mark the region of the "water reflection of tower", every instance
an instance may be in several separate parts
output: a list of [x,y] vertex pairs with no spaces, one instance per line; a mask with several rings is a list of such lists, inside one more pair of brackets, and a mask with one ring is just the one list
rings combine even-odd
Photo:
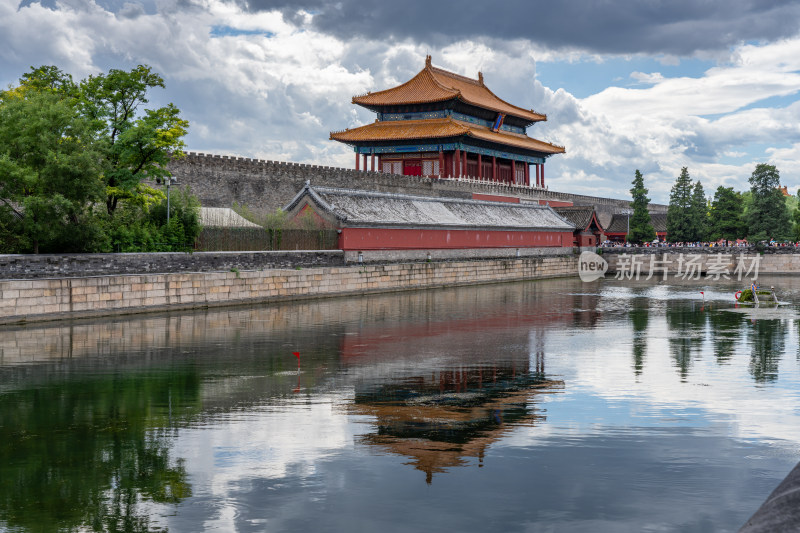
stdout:
[[[409,317],[401,321],[366,322],[355,325],[340,338],[339,356],[357,396],[347,410],[373,418],[373,428],[361,441],[385,452],[404,456],[431,481],[434,473],[445,472],[449,467],[463,466],[473,459],[482,466],[487,448],[520,423],[531,425],[544,417],[535,405],[538,395],[564,385],[548,379],[545,373],[545,334],[549,329],[572,325],[573,315],[567,296],[561,291],[541,293],[541,286],[533,285],[522,292],[511,286],[489,286],[467,291],[446,291],[425,299],[413,294],[394,297],[391,301],[395,309],[404,302],[403,313]],[[380,315],[382,300],[375,299],[369,316]]]
[[536,395],[560,388],[563,384],[543,377],[543,353],[536,357],[537,370],[533,371],[527,357],[460,367],[457,362],[422,374],[361,383],[357,387],[351,410],[356,413],[374,417],[374,431],[361,437],[361,443],[372,445],[384,451],[408,457],[410,465],[426,474],[426,482],[431,484],[434,473],[444,473],[448,468],[467,465],[469,458],[477,459],[479,467],[483,465],[486,450],[515,427],[521,425],[532,425],[545,418],[534,405]]

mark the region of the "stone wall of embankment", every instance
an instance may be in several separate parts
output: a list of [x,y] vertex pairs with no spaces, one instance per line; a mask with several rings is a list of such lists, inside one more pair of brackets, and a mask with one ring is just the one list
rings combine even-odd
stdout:
[[0,280],[0,324],[4,324],[87,316],[103,316],[116,313],[128,313],[278,301],[451,286],[574,276],[577,272],[577,255],[505,259],[319,267],[295,269],[279,269],[98,276],[49,279]]
[[729,277],[735,280],[741,271],[741,277],[751,279],[754,274],[800,274],[800,251],[790,247],[784,248],[769,248],[761,252],[751,248],[726,248],[722,247],[702,248],[685,247],[681,248],[617,248],[603,249],[602,257],[609,263],[608,273],[625,272],[627,278],[635,277],[637,269],[645,278],[652,270],[654,277],[662,276],[665,270],[670,275],[698,272],[707,276]]

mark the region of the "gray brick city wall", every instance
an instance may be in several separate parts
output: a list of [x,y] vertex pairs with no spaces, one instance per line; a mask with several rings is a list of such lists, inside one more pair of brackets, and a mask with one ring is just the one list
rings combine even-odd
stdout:
[[[384,192],[465,198],[471,198],[472,193],[518,196],[525,200],[570,201],[577,205],[595,205],[615,210],[629,207],[629,201],[525,188],[498,184],[460,182],[453,180],[442,180],[333,167],[270,161],[188,152],[186,157],[171,162],[168,168],[181,186],[188,186],[200,199],[203,205],[209,207],[229,207],[236,203],[244,205],[257,212],[269,212],[282,207],[310,180],[312,185],[380,191]],[[665,212],[666,206],[651,204],[652,212]]]

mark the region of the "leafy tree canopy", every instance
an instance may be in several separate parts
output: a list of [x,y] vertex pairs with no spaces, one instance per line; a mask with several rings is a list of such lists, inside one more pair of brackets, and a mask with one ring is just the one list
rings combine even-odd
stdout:
[[[172,103],[152,110],[146,108],[149,90],[164,86],[163,79],[148,67],[141,65],[129,71],[112,69],[108,73],[90,77],[76,84],[70,75],[53,66],[37,66],[21,76],[18,86],[0,92],[0,252],[48,251],[53,252],[98,251],[113,248],[113,228],[121,224],[136,225],[153,241],[164,240],[155,222],[148,218],[148,211],[163,200],[163,193],[147,185],[145,180],[154,179],[159,182],[169,174],[166,167],[170,157],[181,157],[188,123]],[[111,221],[121,206],[132,212],[118,222]],[[196,234],[197,222],[189,224],[189,231],[171,232],[189,237]],[[105,221],[95,209],[104,203]]]
[[136,186],[145,178],[160,180],[169,175],[166,166],[170,157],[180,157],[185,146],[182,139],[188,128],[188,122],[179,116],[179,110],[172,104],[156,109],[141,109],[148,101],[147,94],[150,89],[164,86],[164,80],[147,66],[140,65],[129,72],[113,69],[106,74],[91,76],[80,84],[81,105],[85,114],[95,121],[99,140],[104,146],[104,174],[107,191],[106,205],[109,215],[113,215],[120,200],[134,198]]
[[778,170],[775,166],[761,163],[757,165],[749,180],[751,185],[752,205],[747,214],[748,240],[755,241],[774,239],[778,240],[787,239],[791,237],[792,224],[783,194],[780,188],[780,176]]
[[97,150],[90,121],[80,115],[75,105],[52,91],[25,91],[12,95],[4,94],[0,108],[0,200],[13,216],[11,220],[20,242],[29,245],[35,253],[52,241],[82,233],[87,227],[85,220],[91,205],[102,198],[103,188],[100,163],[101,153]]
[[744,204],[742,195],[734,190],[732,187],[727,187],[719,186],[716,191],[711,206],[709,218],[709,232],[711,239],[716,240],[720,239],[731,240],[735,240],[745,236],[745,228],[743,220],[743,216]]

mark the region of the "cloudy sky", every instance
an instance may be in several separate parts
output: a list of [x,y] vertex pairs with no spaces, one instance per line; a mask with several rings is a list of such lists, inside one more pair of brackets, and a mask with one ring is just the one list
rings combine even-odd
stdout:
[[374,114],[351,105],[351,96],[403,83],[423,67],[425,54],[432,55],[434,64],[474,78],[481,70],[489,87],[506,101],[547,114],[549,121],[528,129],[531,136],[566,146],[567,154],[551,158],[547,165],[548,186],[556,190],[626,198],[635,169],[641,169],[654,201],[667,202],[670,187],[684,165],[711,195],[720,184],[744,190],[755,164],[766,161],[779,167],[783,183],[794,193],[800,182],[800,4],[792,0],[639,0],[544,2],[517,0],[496,3],[441,0],[392,2],[293,0],[0,0],[0,86],[12,85],[32,65],[55,64],[78,79],[104,70],[147,64],[163,75],[168,88],[155,92],[151,104],[175,103],[191,123],[187,144],[192,151],[352,167],[354,158],[346,146],[328,140],[329,132],[374,121]]

